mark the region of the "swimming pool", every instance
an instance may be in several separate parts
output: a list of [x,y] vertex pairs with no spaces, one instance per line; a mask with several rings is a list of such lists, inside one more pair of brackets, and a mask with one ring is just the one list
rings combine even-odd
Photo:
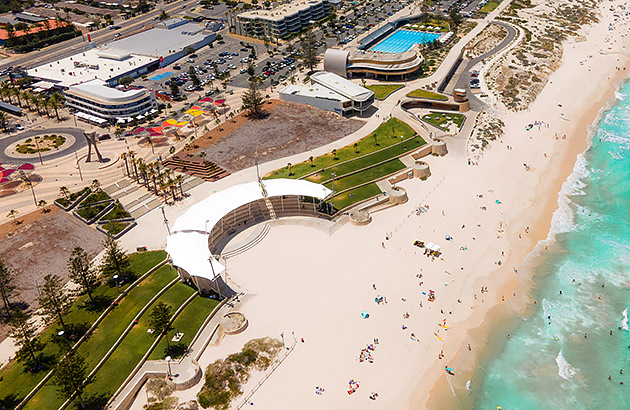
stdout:
[[160,74],[149,78],[149,79],[154,81],[158,81],[169,76],[174,74],[173,72],[167,71],[165,72]]
[[434,41],[439,38],[442,34],[440,33],[433,33],[409,30],[398,30],[391,35],[374,46],[369,50],[392,53],[400,53],[409,50],[415,43],[424,44]]

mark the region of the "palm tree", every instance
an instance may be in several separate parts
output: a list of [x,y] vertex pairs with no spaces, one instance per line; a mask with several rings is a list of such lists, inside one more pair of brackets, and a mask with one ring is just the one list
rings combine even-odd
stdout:
[[69,199],[70,192],[68,188],[64,186],[63,186],[59,188],[60,193],[66,200],[70,200]]
[[22,107],[20,96],[21,93],[19,88],[15,87],[11,87],[10,90],[11,95],[15,96],[17,98],[19,107]]
[[48,118],[50,117],[48,109],[49,105],[50,97],[46,95],[47,96],[41,96],[40,99],[40,103],[45,110],[46,114],[46,115]]
[[29,96],[29,98],[30,102],[34,105],[36,109],[38,114],[41,115],[40,110],[40,99],[38,95],[36,94],[31,93]]
[[51,96],[48,102],[48,104],[51,108],[55,110],[55,112],[57,120],[60,120],[58,113],[58,108],[60,108],[63,102],[64,98],[60,93],[56,92],[54,92]]
[[0,88],[0,96],[4,101],[5,97],[8,98],[10,104],[11,102],[11,91],[7,83],[8,82],[4,82]]
[[30,104],[31,100],[30,97],[32,93],[30,91],[26,90],[21,93],[22,100],[24,100],[27,105],[27,109],[31,110]]
[[41,212],[45,214],[46,213],[50,212],[50,210],[46,209],[47,203],[45,200],[40,200],[37,205],[37,207],[41,209]]
[[10,210],[7,216],[8,217],[12,217],[13,219],[13,223],[17,225],[16,221],[16,217],[19,212],[20,211],[15,210],[11,209],[13,210]]
[[181,196],[182,199],[184,197],[182,185],[184,181],[184,177],[181,175],[177,175],[175,178],[175,182],[179,188]]
[[124,160],[126,172],[126,175],[129,176],[128,158],[127,153],[123,153],[119,156],[122,157],[120,158]]

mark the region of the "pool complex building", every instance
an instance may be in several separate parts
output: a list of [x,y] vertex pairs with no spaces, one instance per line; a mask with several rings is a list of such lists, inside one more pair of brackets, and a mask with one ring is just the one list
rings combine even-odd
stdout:
[[372,51],[393,53],[401,53],[409,50],[416,44],[424,44],[432,42],[438,39],[442,36],[442,33],[434,33],[411,30],[398,30],[369,49]]

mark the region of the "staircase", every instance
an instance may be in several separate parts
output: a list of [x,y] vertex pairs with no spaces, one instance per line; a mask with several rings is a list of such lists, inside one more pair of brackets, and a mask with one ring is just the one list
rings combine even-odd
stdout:
[[163,165],[178,172],[200,178],[206,181],[214,182],[231,174],[212,162],[190,154],[182,153],[178,153],[163,161]]

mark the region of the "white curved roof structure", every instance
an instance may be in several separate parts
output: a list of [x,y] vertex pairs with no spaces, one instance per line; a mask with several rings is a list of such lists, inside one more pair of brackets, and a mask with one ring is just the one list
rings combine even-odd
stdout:
[[323,199],[333,192],[325,186],[304,180],[282,179],[272,179],[259,182],[252,182],[233,186],[222,191],[214,193],[193,206],[175,221],[172,230],[172,234],[168,236],[166,250],[173,261],[174,265],[185,270],[190,275],[212,280],[221,274],[225,269],[223,265],[211,258],[208,242],[209,233],[217,222],[234,209],[265,197],[262,187],[263,185],[267,197],[287,195],[297,195]]

